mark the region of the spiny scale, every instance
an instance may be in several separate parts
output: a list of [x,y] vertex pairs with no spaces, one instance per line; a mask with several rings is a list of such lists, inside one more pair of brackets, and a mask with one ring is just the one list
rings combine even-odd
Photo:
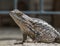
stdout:
[[[14,10],[10,12],[10,15],[16,23],[21,29],[21,31],[29,36],[29,37],[37,42],[40,42],[38,41],[43,42],[52,42],[56,39],[55,38],[59,37],[60,39],[60,33],[56,30],[54,29],[56,28],[54,28],[46,22],[40,19],[36,18],[32,18],[26,15],[20,11],[18,10]],[[18,13],[19,13],[19,14],[18,15]]]

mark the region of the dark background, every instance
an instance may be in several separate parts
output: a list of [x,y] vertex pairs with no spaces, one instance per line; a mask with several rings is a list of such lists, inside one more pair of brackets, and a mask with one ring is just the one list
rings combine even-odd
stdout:
[[[29,11],[27,10],[32,11],[39,11],[40,9],[40,5],[39,0],[19,0],[17,6],[20,11]],[[41,14],[43,15],[39,14],[34,14],[36,15],[32,14],[29,14],[29,16],[39,18],[41,18],[46,21],[52,25],[57,28],[60,28],[60,15],[58,14],[59,15],[56,14],[52,14],[54,15],[50,14]],[[44,10],[47,11],[60,11],[60,0],[44,0]],[[0,27],[17,27],[17,26],[10,16],[7,14],[0,14]],[[14,2],[13,0],[0,0],[0,11],[4,11],[9,10],[10,11],[14,9],[13,1]]]

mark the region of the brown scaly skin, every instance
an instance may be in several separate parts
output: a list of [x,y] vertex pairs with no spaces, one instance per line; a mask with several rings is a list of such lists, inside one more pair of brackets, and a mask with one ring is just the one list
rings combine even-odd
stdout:
[[[15,22],[20,28],[23,33],[23,39],[22,43],[25,42],[25,41],[27,38],[28,35],[33,41],[38,42],[49,42],[47,43],[51,42],[54,42],[57,37],[60,38],[60,33],[58,32],[56,31],[58,30],[56,30],[50,25],[46,22],[40,19],[36,18],[32,18],[26,15],[22,12],[16,9],[12,11],[9,12],[11,13],[9,13],[12,18]],[[18,42],[18,44],[19,44],[19,43]]]

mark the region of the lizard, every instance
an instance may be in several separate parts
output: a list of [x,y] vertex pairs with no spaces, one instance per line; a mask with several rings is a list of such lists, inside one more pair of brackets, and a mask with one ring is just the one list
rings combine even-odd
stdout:
[[60,38],[60,34],[55,28],[45,21],[41,19],[35,18],[30,17],[17,9],[13,9],[15,10],[9,12],[9,14],[15,22],[19,27],[23,33],[23,39],[22,43],[24,43],[27,38],[28,35],[33,41],[38,42],[48,42],[46,43],[54,42],[56,38]]

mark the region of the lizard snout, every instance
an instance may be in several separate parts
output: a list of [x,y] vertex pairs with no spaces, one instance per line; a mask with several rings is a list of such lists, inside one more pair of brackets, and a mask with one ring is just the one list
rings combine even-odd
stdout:
[[14,13],[11,11],[10,10],[9,15],[12,15]]

